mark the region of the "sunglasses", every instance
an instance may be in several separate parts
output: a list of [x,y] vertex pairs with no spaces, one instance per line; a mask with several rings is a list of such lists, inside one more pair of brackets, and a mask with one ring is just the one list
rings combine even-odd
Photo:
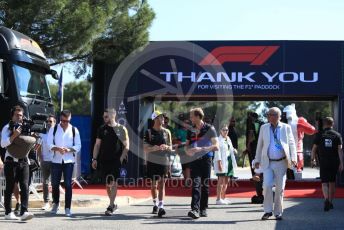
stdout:
[[275,113],[269,113],[266,115],[271,116],[277,116],[279,114]]
[[71,121],[69,120],[61,120],[62,123],[69,123]]
[[50,120],[45,121],[48,123],[54,123],[52,122],[54,121]]

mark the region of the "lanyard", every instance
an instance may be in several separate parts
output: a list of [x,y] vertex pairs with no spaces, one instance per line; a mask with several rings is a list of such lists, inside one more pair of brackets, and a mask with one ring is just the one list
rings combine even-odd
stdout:
[[277,127],[275,128],[273,128],[273,134],[275,147],[279,150],[282,150],[282,146],[280,141],[277,137]]

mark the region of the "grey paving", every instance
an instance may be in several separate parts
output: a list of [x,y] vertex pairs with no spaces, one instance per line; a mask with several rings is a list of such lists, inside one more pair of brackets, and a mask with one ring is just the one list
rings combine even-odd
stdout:
[[263,221],[259,220],[263,214],[261,205],[255,205],[249,204],[249,199],[232,199],[233,204],[219,206],[215,205],[215,198],[210,198],[210,206],[208,211],[209,217],[196,220],[189,219],[186,215],[189,210],[189,206],[190,198],[185,198],[167,197],[166,204],[167,215],[163,218],[158,218],[150,214],[151,210],[151,201],[147,201],[137,204],[129,206],[122,206],[114,216],[108,217],[103,216],[104,208],[95,207],[79,208],[73,209],[74,214],[74,218],[65,218],[62,212],[55,217],[38,209],[31,210],[35,213],[35,218],[27,223],[16,221],[8,221],[4,220],[3,212],[0,210],[0,229],[84,229],[135,229],[139,230],[150,229],[159,229],[164,230],[173,229],[177,230],[186,229],[190,230],[211,229],[241,229],[245,230],[252,229],[261,229],[259,230],[271,229],[344,229],[344,200],[339,199],[334,202],[335,209],[325,213],[323,210],[323,204],[321,199],[286,199],[285,204],[285,211],[282,222],[274,219]]

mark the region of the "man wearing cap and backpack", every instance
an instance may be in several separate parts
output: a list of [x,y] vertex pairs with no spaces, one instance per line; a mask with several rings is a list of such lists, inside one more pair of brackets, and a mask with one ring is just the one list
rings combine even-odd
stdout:
[[106,109],[103,114],[104,124],[98,129],[96,141],[93,151],[92,168],[95,169],[99,168],[102,173],[102,177],[106,182],[106,188],[110,203],[105,213],[106,216],[111,216],[118,208],[116,203],[115,205],[115,200],[117,192],[117,180],[120,176],[120,169],[123,162],[127,159],[127,155],[129,148],[129,141],[127,129],[122,125],[118,124],[115,119],[116,119],[116,111],[113,109]]
[[[167,175],[169,166],[169,155],[172,150],[172,145],[171,134],[169,130],[163,127],[164,119],[162,112],[156,111],[152,113],[151,118],[154,122],[153,128],[147,130],[144,137],[144,151],[147,156],[147,175],[152,181],[151,192],[153,200],[153,214],[158,214],[159,218],[166,214],[164,207],[165,185],[165,179]],[[160,200],[157,203],[157,197]]]

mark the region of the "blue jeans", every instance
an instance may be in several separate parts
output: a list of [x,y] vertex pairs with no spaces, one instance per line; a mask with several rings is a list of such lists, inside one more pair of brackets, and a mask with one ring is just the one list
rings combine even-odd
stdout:
[[74,165],[74,163],[64,163],[60,164],[56,163],[52,163],[51,172],[52,189],[52,193],[53,203],[55,204],[59,204],[60,192],[59,187],[61,179],[62,173],[63,173],[65,189],[65,208],[71,208],[72,192],[72,177]]

